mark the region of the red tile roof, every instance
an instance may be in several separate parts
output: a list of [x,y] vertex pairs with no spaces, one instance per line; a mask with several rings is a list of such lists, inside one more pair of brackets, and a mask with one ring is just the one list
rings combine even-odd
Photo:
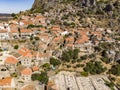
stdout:
[[14,57],[10,56],[11,57],[7,57],[7,60],[6,58],[5,63],[11,64],[15,64],[19,61]]
[[39,67],[37,66],[33,66],[32,69],[34,71],[38,71],[39,69]]
[[25,48],[20,48],[22,49],[18,50],[18,53],[22,55],[23,56],[33,57],[32,56],[31,51],[29,49]]
[[11,85],[12,79],[12,77],[7,77],[3,79],[0,79],[0,86]]
[[22,73],[20,74],[25,75],[31,75],[32,74],[32,70],[30,68],[26,68],[20,72]]

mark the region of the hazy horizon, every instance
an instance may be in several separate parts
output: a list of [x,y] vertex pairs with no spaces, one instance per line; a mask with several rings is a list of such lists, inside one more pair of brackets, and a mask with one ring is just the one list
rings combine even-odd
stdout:
[[23,11],[27,10],[31,8],[34,1],[35,0],[0,0],[0,13],[5,14],[18,13],[21,11]]

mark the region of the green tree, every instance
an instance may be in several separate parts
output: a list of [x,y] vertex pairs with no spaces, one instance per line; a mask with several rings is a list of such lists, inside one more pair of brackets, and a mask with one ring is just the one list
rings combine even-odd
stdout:
[[88,72],[83,71],[82,73],[81,71],[81,75],[87,77],[88,76]]
[[14,13],[11,14],[12,17],[16,17],[16,14]]
[[101,60],[107,64],[110,63],[109,59],[106,57],[102,57]]
[[41,74],[37,73],[32,74],[31,78],[33,81],[37,80],[41,82],[43,84],[47,84],[49,78],[48,77],[46,72],[41,72]]
[[14,49],[18,49],[19,47],[20,46],[16,45],[15,44]]
[[50,64],[49,63],[45,63],[45,64],[41,66],[45,69],[50,69]]
[[102,73],[106,71],[106,67],[102,67],[104,66],[100,63],[102,62],[97,61],[93,62],[91,61],[86,64],[86,67],[82,68],[85,69],[83,70],[90,73],[91,74],[98,74]]
[[58,60],[52,57],[50,59],[50,64],[54,65],[52,66],[57,66],[61,64],[62,63]]
[[87,59],[87,55],[82,56],[81,57],[80,56],[81,60],[86,60]]
[[77,49],[71,50],[73,49],[69,49],[62,52],[62,60],[68,62],[70,62],[72,60],[73,63],[75,59],[77,62],[79,50]]
[[39,37],[34,37],[35,40],[39,40]]
[[120,64],[115,64],[117,65],[113,65],[109,71],[109,73],[113,74],[114,75],[120,76]]
[[115,84],[112,82],[110,82],[106,80],[104,80],[106,85],[107,86],[112,90],[116,90],[114,88]]

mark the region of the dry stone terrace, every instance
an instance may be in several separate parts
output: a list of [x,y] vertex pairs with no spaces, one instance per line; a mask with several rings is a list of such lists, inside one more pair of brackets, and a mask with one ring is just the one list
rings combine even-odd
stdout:
[[[76,76],[75,74],[77,73],[73,72],[62,71],[60,72],[56,75],[50,78],[50,81],[48,83],[48,87],[49,89],[62,90],[68,90],[69,87],[69,90],[88,90],[89,87],[89,90],[112,90],[107,86],[105,85],[105,81],[108,81],[109,83],[109,78],[108,80],[107,76],[102,75],[100,76],[98,75],[86,77]],[[114,90],[118,90],[115,86],[114,89]]]

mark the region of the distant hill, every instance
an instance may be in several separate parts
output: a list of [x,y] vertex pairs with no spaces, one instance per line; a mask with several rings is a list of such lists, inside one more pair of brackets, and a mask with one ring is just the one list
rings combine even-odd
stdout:
[[11,14],[1,13],[0,12],[0,17],[11,17]]
[[0,14],[0,21],[7,21],[12,19],[12,18],[11,14],[1,13]]

